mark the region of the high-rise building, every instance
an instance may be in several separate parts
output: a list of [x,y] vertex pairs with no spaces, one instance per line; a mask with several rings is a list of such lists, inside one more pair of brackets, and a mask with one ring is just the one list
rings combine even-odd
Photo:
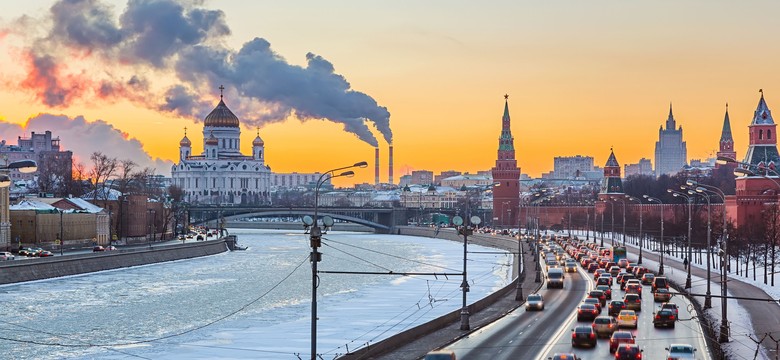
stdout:
[[502,207],[508,209],[508,216],[496,216],[498,225],[502,227],[509,227],[517,223],[520,198],[520,169],[515,158],[514,139],[511,133],[510,127],[511,123],[508,107],[508,95],[505,95],[505,106],[502,118],[502,130],[499,139],[499,143],[495,165],[492,169],[492,180],[500,185],[493,187],[493,209],[502,209]]
[[681,125],[678,129],[675,120],[673,116],[671,103],[669,113],[666,123],[666,129],[661,126],[659,130],[659,140],[655,146],[655,175],[659,176],[663,174],[673,175],[680,171],[687,163],[687,151],[686,142],[683,141],[683,130]]
[[432,171],[424,170],[413,170],[411,176],[411,183],[419,185],[432,185],[434,180]]
[[[221,94],[219,103],[205,119],[203,129],[203,152],[199,155],[192,155],[192,144],[185,134],[180,143],[180,161],[172,166],[172,183],[183,190],[185,201],[195,204],[261,204],[270,202],[270,169],[264,162],[264,142],[258,134],[252,143],[252,154],[248,156],[240,153],[240,123],[238,118],[226,105]],[[221,85],[220,90],[225,89]]]
[[626,178],[633,175],[642,175],[653,176],[653,172],[651,160],[645,158],[641,158],[638,163],[634,164],[626,164],[624,167],[624,173]]
[[577,156],[559,157],[554,157],[554,164],[553,177],[560,179],[571,179],[579,177],[588,172],[593,171],[594,165],[594,161],[593,157],[589,156],[575,155]]
[[442,180],[450,177],[457,176],[462,174],[462,172],[453,170],[449,170],[447,171],[443,171],[438,175],[435,176],[434,181],[435,184],[440,185]]
[[[737,155],[734,149],[734,141],[732,135],[729,116],[728,109],[728,103],[726,103],[726,110],[723,125],[721,137],[719,143],[719,150],[717,153],[717,157],[727,157],[735,160]],[[716,162],[715,167],[717,170],[721,165]],[[732,163],[728,163],[727,165],[733,167],[736,165]]]

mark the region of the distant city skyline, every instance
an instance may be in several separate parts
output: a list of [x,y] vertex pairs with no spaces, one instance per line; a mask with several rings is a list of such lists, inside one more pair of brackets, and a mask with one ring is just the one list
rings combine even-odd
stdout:
[[[535,178],[552,169],[554,156],[593,155],[595,165],[604,165],[611,146],[624,164],[637,164],[642,157],[652,159],[656,132],[672,101],[676,118],[684,125],[689,160],[712,157],[718,149],[725,104],[729,103],[735,151],[744,155],[748,142],[747,128],[763,88],[769,109],[780,104],[780,79],[769,59],[778,58],[780,48],[773,36],[780,28],[773,16],[780,8],[778,3],[737,3],[701,0],[682,3],[647,3],[581,2],[476,4],[464,1],[438,1],[410,4],[355,3],[334,13],[332,4],[309,1],[290,3],[244,2],[239,0],[194,2],[134,2],[131,10],[123,0],[95,0],[81,3],[33,0],[3,7],[0,59],[5,65],[0,73],[6,89],[0,96],[0,138],[9,141],[48,129],[62,138],[62,148],[73,150],[75,159],[87,164],[89,152],[98,151],[164,170],[178,158],[178,142],[186,128],[200,128],[204,117],[218,102],[220,84],[225,86],[225,102],[246,125],[241,141],[247,153],[258,126],[267,147],[267,162],[274,172],[319,172],[364,160],[371,164],[351,178],[334,180],[336,186],[374,182],[372,141],[380,145],[381,182],[387,182],[388,141],[393,142],[395,180],[415,170],[475,172],[491,168],[495,159],[495,141],[500,129],[504,93],[509,95],[518,167]],[[71,22],[81,31],[67,37]]]

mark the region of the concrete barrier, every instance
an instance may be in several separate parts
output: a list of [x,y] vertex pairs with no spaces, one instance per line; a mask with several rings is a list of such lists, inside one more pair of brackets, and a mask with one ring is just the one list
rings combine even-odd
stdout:
[[22,260],[7,261],[0,263],[0,285],[74,275],[121,268],[192,258],[213,255],[227,251],[227,247],[223,239],[207,241],[159,246],[150,249],[146,248],[112,251],[74,255]]

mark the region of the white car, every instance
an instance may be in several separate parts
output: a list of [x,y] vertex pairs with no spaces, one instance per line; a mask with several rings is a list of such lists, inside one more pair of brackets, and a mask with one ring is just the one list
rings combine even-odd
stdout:
[[529,294],[526,300],[526,309],[529,310],[544,310],[544,303],[543,298],[541,294]]
[[691,345],[687,344],[672,344],[667,348],[664,349],[668,351],[667,352],[666,359],[670,360],[687,359],[695,359],[695,352],[698,350]]
[[14,260],[15,258],[15,257],[12,253],[8,252],[0,252],[0,261],[10,260]]

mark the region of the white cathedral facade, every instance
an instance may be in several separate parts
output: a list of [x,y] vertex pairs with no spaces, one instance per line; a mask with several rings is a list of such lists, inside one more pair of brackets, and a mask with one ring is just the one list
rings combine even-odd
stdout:
[[192,144],[185,134],[179,145],[179,162],[172,167],[172,184],[180,187],[184,193],[183,200],[193,204],[234,205],[258,205],[270,203],[271,170],[264,162],[264,143],[258,134],[252,143],[252,154],[248,156],[240,153],[240,121],[225,104],[220,94],[220,101],[216,108],[205,118],[203,130],[203,152],[199,155],[192,155]]

